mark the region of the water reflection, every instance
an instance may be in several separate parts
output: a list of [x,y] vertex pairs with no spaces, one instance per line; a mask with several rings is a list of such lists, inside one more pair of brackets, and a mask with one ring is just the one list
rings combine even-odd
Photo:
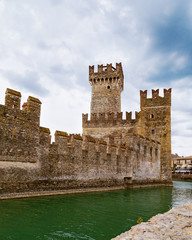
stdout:
[[11,239],[16,240],[49,240],[70,239],[79,240],[77,239],[96,240],[107,240],[125,231],[129,230],[131,226],[135,225],[138,218],[141,217],[146,221],[151,217],[158,213],[162,213],[169,210],[172,206],[176,206],[184,203],[192,198],[192,183],[182,182],[174,182],[174,188],[167,187],[139,189],[134,189],[106,192],[58,196],[1,201],[0,204],[0,239],[5,240]]
[[172,205],[173,207],[183,204],[192,199],[192,182],[187,182],[175,181],[174,184],[172,195]]

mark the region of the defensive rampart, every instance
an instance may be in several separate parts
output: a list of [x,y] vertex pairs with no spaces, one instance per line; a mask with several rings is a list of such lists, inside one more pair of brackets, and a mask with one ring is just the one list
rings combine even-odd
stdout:
[[[161,172],[160,165],[160,143],[135,134],[131,134],[127,135],[126,141],[122,146],[121,142],[114,144],[107,138],[105,140],[99,140],[89,136],[71,135],[61,131],[55,131],[55,142],[51,143],[50,129],[39,126],[41,102],[37,98],[29,97],[27,103],[24,104],[22,110],[20,110],[20,103],[21,93],[8,89],[6,93],[6,98],[5,105],[0,105],[0,129],[1,133],[0,138],[0,193],[53,190],[82,188],[119,186],[137,184],[156,183],[160,182],[160,176]],[[128,116],[127,121],[132,121]]]
[[163,97],[159,96],[159,89],[154,90],[153,88],[152,91],[152,98],[148,98],[147,95],[147,90],[143,91],[141,89],[140,94],[140,104],[141,108],[144,107],[151,107],[166,106],[170,106],[171,104],[171,88],[169,89],[164,89],[164,95]]
[[114,112],[109,112],[107,113],[92,113],[90,116],[90,120],[88,120],[88,114],[83,114],[82,116],[83,130],[83,135],[90,135],[98,138],[102,138],[106,135],[109,134],[113,134],[121,132],[122,134],[123,132],[127,133],[128,131],[131,132],[137,133],[138,131],[137,127],[138,127],[141,117],[140,119],[141,112],[135,112],[135,118],[132,117],[132,112],[126,112],[126,117],[127,118],[123,119],[123,112],[119,112],[113,113]]

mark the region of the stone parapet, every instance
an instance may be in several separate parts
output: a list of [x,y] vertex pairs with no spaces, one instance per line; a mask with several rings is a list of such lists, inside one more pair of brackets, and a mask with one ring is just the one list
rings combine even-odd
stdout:
[[120,85],[121,91],[123,91],[124,79],[123,71],[121,63],[116,63],[116,68],[111,65],[113,64],[107,64],[105,67],[102,63],[102,65],[98,65],[98,71],[94,71],[94,66],[89,66],[89,81],[91,85],[96,84],[106,83],[107,84],[110,82],[115,82],[115,81]]
[[55,142],[51,142],[50,128],[40,127],[41,100],[30,96],[20,109],[21,93],[7,88],[5,99],[5,105],[0,105],[0,193],[31,191],[38,191],[71,188],[123,186],[129,187],[133,185],[153,183],[158,184],[165,180],[170,180],[169,175],[171,172],[169,168],[170,139],[171,135],[170,120],[170,105],[171,90],[164,90],[164,98],[160,97],[158,90],[152,90],[152,99],[147,99],[147,92],[141,92],[141,97],[143,102],[147,107],[141,105],[141,111],[136,113],[134,119],[131,112],[126,112],[125,120],[121,111],[121,93],[123,89],[124,78],[121,63],[117,63],[115,68],[111,64],[107,64],[107,66],[99,65],[96,73],[93,66],[89,67],[89,78],[92,88],[91,115],[89,121],[88,114],[83,114],[83,134],[70,134],[60,131],[55,131]]
[[40,133],[42,130],[39,125],[40,119],[40,115],[41,103],[38,99],[33,97],[29,97],[26,103],[23,104],[22,110],[20,109],[21,97],[21,93],[17,91],[11,89],[7,89],[5,97],[5,105],[0,105],[0,157],[1,155],[0,161],[15,162],[36,162],[38,158],[38,149],[39,145]]
[[88,114],[82,114],[82,116],[83,128],[96,127],[112,127],[124,125],[129,124],[134,124],[139,121],[141,113],[142,112],[135,112],[135,118],[132,117],[132,112],[126,112],[126,117],[127,118],[123,119],[123,112],[115,112],[117,113],[111,112],[107,112],[105,113],[92,113],[90,116],[90,120],[88,120]]
[[149,107],[156,106],[154,107],[161,106],[170,106],[171,104],[171,93],[172,89],[171,88],[169,89],[164,89],[164,95],[163,97],[159,96],[159,89],[156,90],[152,89],[152,98],[147,98],[147,90],[143,91],[141,89],[140,94],[140,100],[141,108],[145,107]]

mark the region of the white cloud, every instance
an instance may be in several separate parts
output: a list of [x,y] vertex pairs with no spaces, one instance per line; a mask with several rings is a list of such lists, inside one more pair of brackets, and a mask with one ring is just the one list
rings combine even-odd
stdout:
[[90,92],[86,92],[83,88],[76,87],[78,88],[68,90],[63,88],[60,88],[56,85],[52,85],[52,89],[51,93],[48,98],[42,99],[42,109],[41,126],[47,127],[51,129],[52,136],[54,137],[55,130],[64,131],[70,133],[81,133],[82,129],[82,113],[86,113],[89,112],[89,104],[91,95]]
[[[41,124],[46,127],[50,127],[53,135],[55,129],[71,132],[81,132],[81,113],[89,112],[89,106],[91,91],[88,81],[88,65],[122,62],[125,76],[125,89],[122,95],[122,111],[139,111],[139,89],[173,88],[173,109],[172,113],[173,125],[173,151],[185,155],[190,155],[190,142],[191,116],[192,99],[190,94],[192,87],[190,76],[173,77],[172,81],[165,79],[164,81],[155,79],[161,74],[161,69],[166,68],[171,72],[176,73],[184,69],[190,60],[187,55],[176,50],[164,52],[154,48],[154,35],[153,30],[158,23],[167,24],[167,17],[171,16],[176,10],[189,5],[189,0],[184,3],[180,0],[174,1],[168,0],[166,4],[160,0],[156,1],[150,0],[144,4],[140,1],[122,0],[90,0],[72,1],[50,0],[34,1],[30,0],[6,1],[0,0],[0,27],[1,31],[0,42],[0,78],[1,86],[0,99],[4,104],[4,92],[7,87],[22,91],[23,99],[30,95],[37,97],[43,102]],[[191,11],[187,10],[189,15]]]

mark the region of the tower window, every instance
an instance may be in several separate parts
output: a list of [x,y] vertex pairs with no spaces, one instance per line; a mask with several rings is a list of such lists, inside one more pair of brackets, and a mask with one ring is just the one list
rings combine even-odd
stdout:
[[146,156],[147,150],[147,146],[144,146],[144,153]]
[[157,157],[158,153],[158,149],[155,149],[155,154]]
[[153,128],[152,133],[153,134],[155,134],[155,130]]
[[151,146],[150,150],[150,154],[152,157],[152,150],[153,150]]
[[150,114],[150,118],[154,118],[154,114]]
[[140,144],[138,144],[138,149],[140,152]]
[[110,86],[108,84],[107,89],[110,89]]

